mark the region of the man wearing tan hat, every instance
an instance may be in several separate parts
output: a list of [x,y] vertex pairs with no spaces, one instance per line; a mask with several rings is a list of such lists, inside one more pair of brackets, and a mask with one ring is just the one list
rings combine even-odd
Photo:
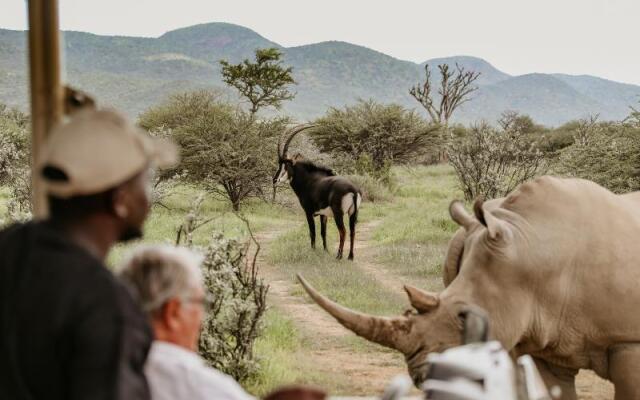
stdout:
[[0,232],[0,399],[148,399],[150,394],[142,371],[152,337],[146,319],[127,290],[104,266],[104,258],[115,243],[139,237],[150,206],[150,168],[170,165],[176,161],[176,147],[153,140],[115,112],[87,110],[75,114],[72,119],[54,130],[44,148],[39,169],[45,179],[49,202],[49,216],[46,220],[14,225]]

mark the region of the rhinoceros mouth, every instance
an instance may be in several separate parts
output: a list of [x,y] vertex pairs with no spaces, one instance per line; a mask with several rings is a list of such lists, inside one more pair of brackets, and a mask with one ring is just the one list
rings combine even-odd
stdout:
[[421,385],[426,381],[430,367],[430,363],[425,362],[415,367],[415,371],[410,371],[409,373],[412,380],[416,388],[420,388]]

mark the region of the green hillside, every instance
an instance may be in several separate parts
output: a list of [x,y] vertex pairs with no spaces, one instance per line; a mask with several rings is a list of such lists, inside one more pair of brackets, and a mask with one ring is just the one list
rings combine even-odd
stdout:
[[[176,91],[198,88],[221,88],[219,60],[226,59],[235,62],[251,57],[255,48],[278,47],[283,51],[285,63],[294,67],[296,99],[286,105],[285,111],[301,119],[319,116],[329,107],[353,103],[357,98],[371,98],[383,102],[396,102],[412,108],[418,104],[408,95],[408,89],[423,78],[425,63],[435,69],[439,63],[457,64],[482,73],[477,82],[480,88],[472,102],[466,104],[455,117],[458,122],[470,122],[482,119],[493,121],[503,110],[510,109],[529,114],[542,124],[555,125],[591,113],[600,113],[602,119],[619,119],[627,114],[628,106],[635,103],[640,95],[640,86],[623,84],[589,76],[535,74],[512,76],[497,69],[481,58],[460,56],[428,60],[421,64],[400,60],[361,46],[335,41],[285,48],[244,27],[226,23],[208,23],[170,31],[157,38],[102,36],[80,32],[64,32],[64,49],[67,81],[94,94],[102,103],[122,109],[134,116]],[[0,29],[0,101],[24,109],[28,108],[28,96],[25,32]]]

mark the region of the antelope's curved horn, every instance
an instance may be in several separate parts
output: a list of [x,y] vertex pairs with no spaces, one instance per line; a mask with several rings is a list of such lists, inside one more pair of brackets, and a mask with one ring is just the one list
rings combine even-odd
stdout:
[[449,212],[452,219],[457,223],[468,231],[473,225],[478,224],[478,221],[466,211],[464,207],[462,202],[458,200],[451,201],[449,208]]
[[289,131],[289,136],[285,142],[281,151],[280,148],[280,143],[278,146],[279,154],[282,159],[287,156],[288,148],[290,143],[297,134],[307,129],[317,126],[316,124],[302,124],[294,127]]
[[299,274],[296,275],[298,279],[311,298],[321,307],[330,314],[341,324],[358,335],[368,340],[399,351],[405,354],[411,353],[412,349],[410,338],[411,329],[413,324],[409,318],[405,317],[399,317],[391,318],[371,316],[351,310],[341,306],[325,297],[318,292]]
[[278,160],[282,159],[283,157],[282,151],[281,150],[282,138],[280,135],[278,138],[277,146],[277,150]]

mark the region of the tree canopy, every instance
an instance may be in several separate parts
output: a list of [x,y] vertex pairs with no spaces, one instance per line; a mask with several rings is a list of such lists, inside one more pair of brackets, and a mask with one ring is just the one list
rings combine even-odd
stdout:
[[284,129],[287,119],[255,120],[251,114],[227,102],[221,100],[215,93],[204,91],[177,94],[169,98],[166,102],[148,110],[140,118],[139,124],[147,130],[168,132],[181,147],[181,158],[180,171],[188,182],[200,185],[208,192],[228,198],[234,209],[238,210],[242,201],[250,197],[263,196],[270,183],[271,174],[273,170],[273,157],[271,152],[265,152],[264,148],[275,149],[278,135]]
[[272,107],[279,108],[283,101],[294,99],[295,94],[289,91],[288,86],[295,83],[292,74],[292,67],[285,67],[281,59],[282,54],[277,48],[257,49],[255,55],[255,61],[245,60],[238,64],[231,64],[225,60],[221,60],[223,82],[237,89],[242,97],[246,98],[250,105],[250,114],[256,114],[262,107]]

